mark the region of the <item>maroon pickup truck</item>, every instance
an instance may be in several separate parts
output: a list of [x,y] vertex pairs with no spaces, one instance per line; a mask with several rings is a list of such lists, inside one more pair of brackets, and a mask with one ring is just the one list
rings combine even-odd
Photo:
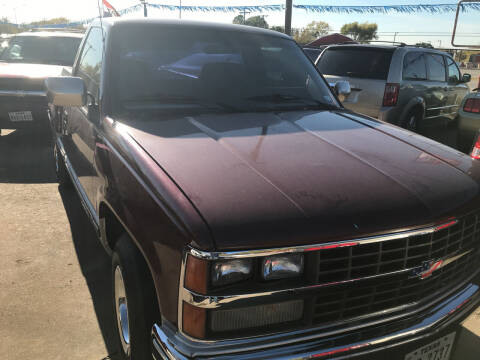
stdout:
[[368,359],[448,359],[455,345],[459,323],[479,305],[480,213],[480,165],[468,156],[416,134],[344,109],[321,75],[291,37],[272,31],[241,26],[178,21],[105,19],[91,25],[81,45],[70,77],[47,78],[48,99],[55,108],[50,119],[56,132],[55,153],[58,177],[62,186],[74,185],[105,249],[112,255],[113,295],[121,355],[127,359],[206,359],[298,359],[354,357]]
[[46,95],[44,88],[44,80],[50,76],[60,76],[64,67],[71,67],[81,41],[83,34],[71,32],[29,32],[18,34],[9,39],[8,47],[0,49],[0,129],[42,128],[48,130],[48,119],[46,113],[47,108]]

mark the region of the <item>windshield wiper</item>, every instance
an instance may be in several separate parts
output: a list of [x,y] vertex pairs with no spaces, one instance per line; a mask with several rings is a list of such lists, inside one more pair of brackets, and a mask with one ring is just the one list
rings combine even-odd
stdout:
[[258,102],[265,101],[269,101],[275,103],[290,103],[294,102],[301,103],[310,107],[312,107],[332,110],[334,109],[338,109],[338,107],[334,105],[325,103],[321,101],[311,98],[307,98],[301,97],[294,95],[289,95],[283,94],[276,93],[272,94],[252,96],[247,98],[247,100]]
[[160,95],[158,96],[133,98],[124,100],[124,102],[153,102],[168,105],[174,104],[185,105],[196,105],[207,108],[219,108],[233,112],[239,112],[242,111],[228,104],[222,102],[205,100],[197,97],[189,96]]

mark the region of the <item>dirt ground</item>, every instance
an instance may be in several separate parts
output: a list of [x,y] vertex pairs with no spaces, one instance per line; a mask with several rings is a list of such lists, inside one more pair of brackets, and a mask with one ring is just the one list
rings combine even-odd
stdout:
[[[60,190],[55,180],[51,148],[49,141],[34,134],[4,131],[0,139],[0,352],[0,358],[8,360],[19,359],[82,359],[97,360],[115,357],[116,340],[114,330],[113,310],[111,306],[110,260],[99,244],[75,192]],[[480,349],[480,308],[464,323],[464,327],[459,336],[459,345],[453,360],[478,360]],[[447,132],[439,131],[435,135],[438,139],[447,141],[456,137]]]
[[468,84],[471,90],[472,90],[479,87],[480,70],[468,69],[461,69],[462,74],[463,73],[467,73],[471,74],[472,78],[470,82]]
[[99,243],[74,191],[60,191],[55,179],[51,147],[48,141],[35,135],[18,132],[8,133],[4,131],[0,139],[0,336],[0,359],[91,359],[100,360],[110,355],[114,358],[115,340],[113,311],[110,302],[111,292],[110,277],[110,260]]

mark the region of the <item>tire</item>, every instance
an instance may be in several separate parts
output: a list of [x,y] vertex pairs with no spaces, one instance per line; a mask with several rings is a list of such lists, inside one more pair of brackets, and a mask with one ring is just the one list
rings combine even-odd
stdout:
[[411,110],[410,110],[406,117],[404,119],[401,124],[401,127],[414,132],[418,132],[419,128],[419,126],[421,123],[423,119],[423,113],[420,109],[416,108],[415,108]]
[[55,170],[57,179],[61,187],[69,188],[73,186],[72,185],[71,179],[67,171],[65,163],[63,158],[60,153],[56,142],[55,142],[53,147],[55,166]]
[[475,136],[468,136],[470,137],[460,135],[460,133],[457,129],[457,149],[462,152],[468,155],[472,148],[474,143],[476,140]]
[[118,339],[118,353],[120,359],[129,360],[143,360],[152,358],[151,332],[153,324],[160,318],[153,282],[148,268],[140,252],[127,235],[123,234],[116,244],[112,258],[112,295]]

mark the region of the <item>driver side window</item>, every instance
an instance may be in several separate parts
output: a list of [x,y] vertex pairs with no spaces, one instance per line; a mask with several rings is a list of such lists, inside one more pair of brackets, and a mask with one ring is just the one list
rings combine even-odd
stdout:
[[103,58],[103,34],[101,28],[93,27],[90,31],[84,44],[79,60],[76,71],[76,76],[80,77],[84,80],[88,92],[96,99],[97,99],[100,83],[102,62]]
[[454,84],[456,84],[460,82],[460,73],[458,68],[456,64],[452,58],[448,57],[446,57],[448,69],[448,82]]

